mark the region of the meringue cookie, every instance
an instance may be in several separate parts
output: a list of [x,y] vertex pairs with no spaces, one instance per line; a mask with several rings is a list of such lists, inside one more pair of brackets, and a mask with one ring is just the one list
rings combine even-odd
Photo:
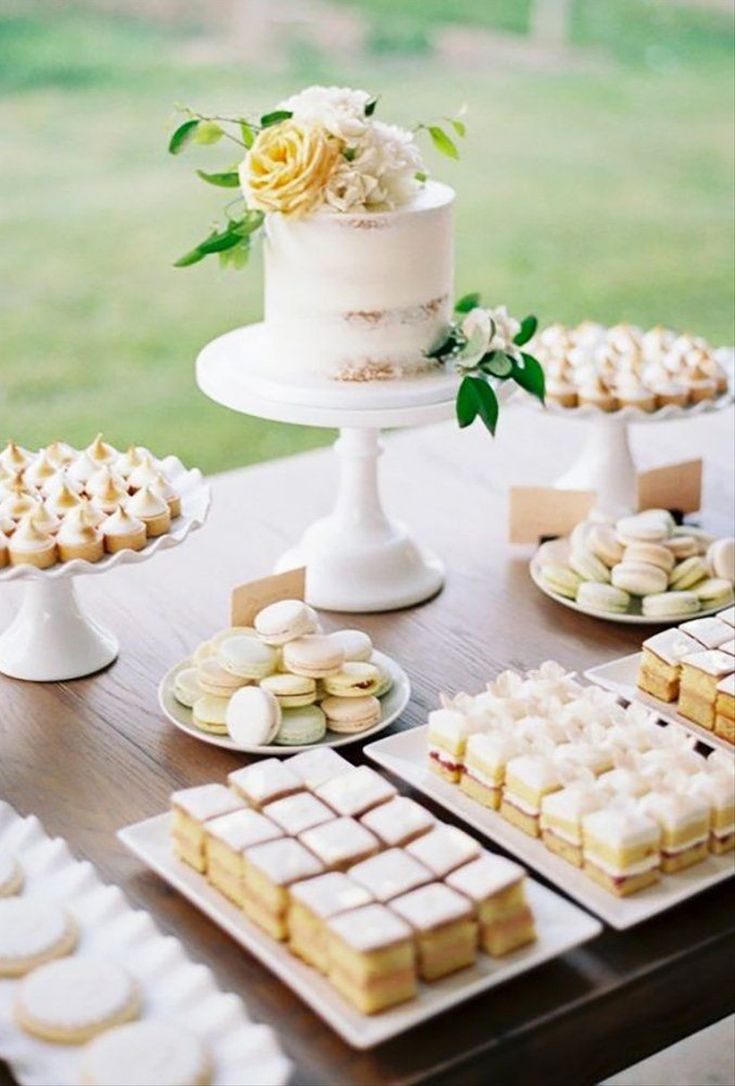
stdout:
[[56,539],[60,560],[65,561],[79,559],[94,562],[98,561],[103,557],[104,549],[102,533],[89,523],[84,505],[79,505],[68,513],[61,524]]
[[32,565],[40,569],[45,569],[55,565],[57,558],[57,550],[55,540],[51,537],[41,532],[34,526],[32,513],[24,515],[8,544],[8,549],[11,565]]
[[121,506],[113,514],[104,519],[101,528],[104,542],[104,546],[108,553],[115,553],[123,549],[140,550],[146,545],[147,539],[146,524],[141,520],[131,515],[130,511]]
[[155,537],[168,533],[171,523],[171,516],[168,505],[163,499],[153,494],[147,485],[135,493],[125,504],[125,508],[130,515],[138,518],[145,524],[148,537]]

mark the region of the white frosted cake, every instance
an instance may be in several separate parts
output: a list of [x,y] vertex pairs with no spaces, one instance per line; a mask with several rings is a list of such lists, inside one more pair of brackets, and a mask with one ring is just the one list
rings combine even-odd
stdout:
[[435,364],[426,356],[447,331],[453,308],[453,189],[429,180],[406,205],[391,211],[365,210],[345,213],[324,208],[306,219],[273,213],[266,216],[265,273],[265,318],[269,340],[280,371],[346,381],[370,381],[413,376]]

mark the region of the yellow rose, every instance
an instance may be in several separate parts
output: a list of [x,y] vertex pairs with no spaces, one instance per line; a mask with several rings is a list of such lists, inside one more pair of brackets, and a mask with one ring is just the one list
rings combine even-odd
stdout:
[[240,180],[248,205],[266,212],[280,212],[286,215],[303,216],[315,209],[322,201],[325,187],[340,158],[340,143],[322,129],[315,127],[304,127],[288,120],[261,130],[240,168]]

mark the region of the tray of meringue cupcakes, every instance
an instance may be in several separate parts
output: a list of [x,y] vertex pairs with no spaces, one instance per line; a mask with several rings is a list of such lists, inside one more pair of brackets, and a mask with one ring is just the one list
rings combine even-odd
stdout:
[[84,572],[101,572],[123,561],[139,560],[182,541],[206,519],[211,494],[198,469],[188,469],[173,455],[160,459],[144,447],[132,445],[124,453],[105,441],[100,433],[86,449],[78,450],[60,440],[33,452],[10,440],[0,454],[0,578],[12,579],[30,575],[55,577]]
[[673,624],[690,618],[712,615],[733,602],[735,579],[735,538],[716,538],[698,527],[686,523],[677,525],[668,510],[651,509],[617,519],[599,516],[583,521],[574,528],[569,537],[552,539],[541,544],[530,562],[531,576],[540,590],[558,602],[579,612],[616,622]]
[[439,820],[418,801],[402,795],[386,777],[366,765],[355,767],[333,749],[317,746],[286,759],[268,758],[232,771],[226,779],[177,791],[171,796],[170,811],[119,831],[120,838],[129,849],[280,978],[353,1047],[368,1048],[591,939],[602,930],[598,921],[528,876],[522,866],[486,848],[471,834]]
[[384,729],[404,711],[410,696],[409,678],[395,660],[375,649],[367,633],[349,628],[324,634],[316,611],[300,599],[282,599],[268,605],[255,614],[253,626],[228,627],[197,646],[191,657],[177,664],[164,677],[159,687],[159,705],[170,721],[180,729],[204,741],[239,752],[285,754],[317,745],[340,746]]
[[663,723],[655,713],[635,702],[623,707],[614,693],[583,683],[552,660],[527,672],[503,671],[479,693],[444,696],[441,707],[429,713],[427,725],[373,742],[365,750],[370,758],[487,836],[617,929],[632,927],[735,874],[735,760],[731,752],[700,748],[683,729]]
[[182,1086],[284,1086],[292,1070],[271,1027],[253,1022],[239,997],[219,990],[210,969],[190,961],[180,941],[159,931],[148,912],[133,909],[118,887],[105,884],[91,863],[75,859],[64,840],[49,836],[35,815],[24,817],[0,800],[0,1060],[7,1062],[21,1086],[43,1083],[71,1086],[108,1083],[175,1083]]
[[554,323],[538,333],[529,348],[545,371],[547,408],[560,415],[585,418],[614,413],[632,421],[667,419],[719,409],[729,405],[733,399],[733,351],[729,348],[714,348],[702,337],[657,326],[646,331],[632,324],[620,324],[610,327],[586,320],[574,328]]

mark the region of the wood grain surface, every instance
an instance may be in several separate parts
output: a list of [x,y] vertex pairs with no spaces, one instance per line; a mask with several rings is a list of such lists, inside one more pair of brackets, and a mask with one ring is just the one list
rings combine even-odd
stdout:
[[[93,614],[121,637],[121,659],[104,673],[77,682],[41,685],[0,678],[0,794],[24,814],[36,813],[51,833],[58,834],[187,946],[192,958],[210,965],[222,987],[242,995],[253,1018],[272,1024],[295,1065],[294,1082],[320,1084],[434,1083],[590,1084],[732,1011],[735,940],[731,883],[716,888],[626,934],[607,929],[596,941],[370,1052],[353,1052],[257,962],[126,852],[114,835],[119,827],[163,811],[174,788],[220,779],[246,758],[201,743],[171,728],[157,710],[156,687],[164,671],[227,621],[232,586],[268,573],[279,554],[334,498],[336,465],[328,450],[217,476],[210,522],[182,546],[148,563],[80,581],[80,593]],[[436,599],[420,607],[385,615],[325,616],[326,625],[359,625],[404,666],[414,684],[411,704],[394,729],[423,723],[441,691],[478,690],[502,667],[531,667],[550,657],[578,671],[635,650],[646,631],[575,615],[540,594],[529,579],[527,548],[513,548],[505,541],[508,486],[545,483],[566,469],[584,437],[584,427],[511,407],[505,411],[495,443],[478,431],[459,433],[449,424],[387,438],[382,477],[386,505],[446,560],[448,585]],[[704,524],[720,533],[732,532],[732,412],[695,420],[633,428],[634,446],[645,468],[701,454],[706,459]],[[21,596],[18,584],[0,587],[0,628],[10,620]],[[345,749],[354,761],[361,760],[360,743]],[[13,1082],[8,1070],[0,1068],[0,1083]]]

